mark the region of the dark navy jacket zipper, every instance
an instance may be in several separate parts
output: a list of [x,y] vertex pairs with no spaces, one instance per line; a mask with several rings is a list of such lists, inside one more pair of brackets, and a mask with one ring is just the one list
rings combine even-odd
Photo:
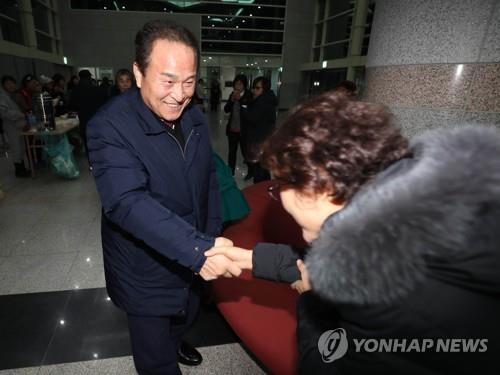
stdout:
[[191,129],[191,131],[186,141],[183,149],[180,143],[179,142],[171,133],[167,132],[168,135],[176,142],[179,147],[180,148],[183,159],[186,160],[185,155],[186,148],[193,132],[195,130]]

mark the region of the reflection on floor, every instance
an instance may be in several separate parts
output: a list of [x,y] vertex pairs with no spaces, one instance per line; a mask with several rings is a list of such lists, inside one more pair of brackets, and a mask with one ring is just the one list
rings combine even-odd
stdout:
[[[108,299],[105,289],[100,239],[100,206],[93,179],[83,158],[78,159],[81,171],[80,179],[72,181],[59,179],[50,172],[47,166],[39,165],[35,179],[16,179],[13,175],[13,164],[3,153],[0,157],[0,183],[7,196],[0,203],[0,374],[135,374],[131,358],[125,316]],[[196,368],[181,368],[184,374],[258,374],[264,372],[241,346],[237,338],[213,306],[203,306],[199,319],[188,335],[188,340],[199,347],[204,355],[204,362]],[[225,135],[226,118],[221,112],[208,114],[214,150],[227,159],[227,141]],[[235,177],[240,187],[245,187],[243,177],[246,171],[238,154],[238,165]]]

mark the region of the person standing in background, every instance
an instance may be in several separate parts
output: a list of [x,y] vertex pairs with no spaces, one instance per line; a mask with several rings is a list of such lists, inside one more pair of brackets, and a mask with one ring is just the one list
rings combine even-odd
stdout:
[[[240,74],[233,79],[233,90],[228,99],[224,107],[224,112],[229,114],[229,119],[226,128],[226,134],[228,138],[228,164],[234,177],[236,164],[238,145],[240,146],[242,156],[246,161],[246,146],[245,127],[242,118],[242,112],[246,112],[249,103],[252,99],[252,95],[248,88],[248,81],[246,75]],[[253,177],[253,174],[249,170],[245,178],[247,180]]]
[[195,93],[193,97],[193,104],[198,106],[202,112],[205,112],[204,101],[205,103],[205,91],[204,82],[202,78],[199,78],[197,82],[195,90]]
[[101,91],[103,96],[105,96],[107,100],[108,99],[112,96],[113,85],[110,82],[109,78],[106,76],[102,78],[100,84],[99,83],[99,88]]
[[16,177],[27,177],[30,175],[24,164],[25,146],[21,133],[26,124],[26,120],[25,116],[14,101],[13,98],[16,91],[16,82],[14,78],[10,76],[4,76],[2,79],[2,87],[0,90],[0,117],[3,123],[3,127],[9,141],[11,158],[12,158],[14,164]]
[[132,350],[135,366],[140,375],[165,374],[181,374],[178,362],[188,365],[199,365],[202,360],[201,354],[181,338],[195,319],[199,304],[199,297],[192,287],[196,273],[207,281],[220,276],[240,275],[241,269],[224,256],[207,259],[204,255],[205,250],[233,242],[218,236],[221,229],[220,199],[208,127],[205,117],[198,107],[189,105],[195,92],[199,52],[197,39],[186,28],[165,20],[147,22],[135,37],[136,52],[133,67],[138,89],[130,89],[106,104],[88,124],[89,157],[102,205],[101,231],[107,291],[112,301],[127,313]]
[[76,88],[79,82],[79,79],[77,75],[72,75],[70,79],[67,84],[67,88],[68,96],[74,88]]
[[65,89],[66,83],[64,76],[60,74],[55,74],[52,78],[54,83],[53,85],[53,89],[51,93],[52,99],[56,99],[54,108],[56,117],[63,115],[67,113],[67,102]]
[[86,131],[87,125],[88,122],[106,100],[105,94],[96,86],[92,84],[92,75],[90,71],[86,69],[84,69],[79,72],[79,81],[77,86],[73,89],[71,93],[69,107],[70,105],[70,110],[78,112],[80,134],[82,138],[86,154],[88,160],[88,151]]
[[271,88],[270,80],[267,77],[261,76],[254,79],[252,86],[252,90],[253,100],[248,104],[248,109],[244,115],[244,120],[246,127],[248,147],[247,152],[247,157],[249,165],[249,171],[253,171],[253,182],[256,183],[270,179],[270,173],[262,167],[259,161],[261,150],[261,145],[274,130],[276,121],[276,116],[277,98]]
[[113,88],[112,95],[113,96],[119,95],[134,86],[134,78],[132,72],[131,72],[127,69],[119,69],[115,76],[115,84]]
[[220,103],[221,95],[221,90],[220,85],[217,79],[213,79],[211,84],[210,91],[210,101],[211,111],[215,113],[218,109]]

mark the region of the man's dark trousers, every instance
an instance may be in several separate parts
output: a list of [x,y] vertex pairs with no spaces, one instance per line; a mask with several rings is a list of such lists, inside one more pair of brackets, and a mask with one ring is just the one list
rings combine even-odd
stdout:
[[128,314],[128,323],[134,361],[136,369],[140,375],[182,375],[178,366],[177,349],[180,344],[182,336],[188,329],[191,325],[196,317],[199,305],[199,296],[195,293],[191,291],[185,315],[179,316],[140,316]]

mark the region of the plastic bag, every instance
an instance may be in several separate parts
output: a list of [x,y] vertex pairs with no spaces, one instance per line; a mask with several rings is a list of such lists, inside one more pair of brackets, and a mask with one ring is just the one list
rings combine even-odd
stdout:
[[69,179],[74,179],[80,176],[80,172],[73,154],[73,146],[71,146],[65,134],[62,137],[46,136],[44,140],[45,144],[43,149],[46,157],[49,161],[51,170],[58,176]]

